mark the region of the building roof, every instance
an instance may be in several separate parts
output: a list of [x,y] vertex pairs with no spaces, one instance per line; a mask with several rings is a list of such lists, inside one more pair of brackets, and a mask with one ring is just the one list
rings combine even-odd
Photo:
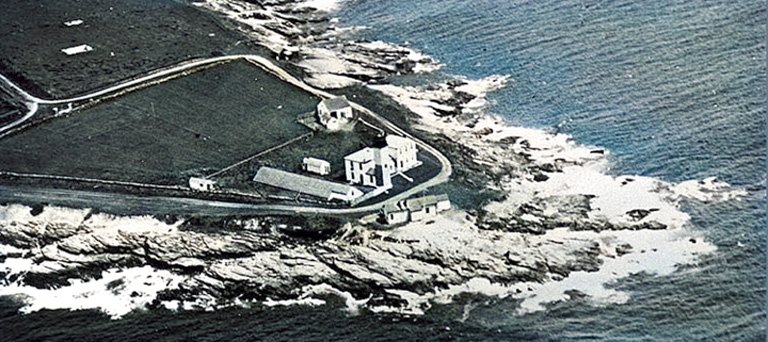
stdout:
[[393,135],[387,135],[386,138],[386,142],[388,146],[393,148],[398,149],[402,147],[407,147],[412,145],[416,143],[412,140],[401,136]]
[[327,161],[321,159],[310,157],[304,157],[302,161],[303,163],[317,165],[329,165],[331,164]]
[[83,45],[76,46],[68,48],[62,49],[60,50],[63,52],[68,55],[73,55],[86,52],[92,51],[93,49],[91,46],[83,44]]
[[331,98],[322,100],[321,103],[325,105],[328,109],[329,110],[333,111],[335,110],[339,110],[350,106],[350,104],[346,97],[347,96],[338,96]]
[[364,163],[373,160],[374,154],[372,148],[368,147],[362,149],[344,157],[345,160],[350,160],[355,162]]
[[433,195],[416,198],[408,199],[403,201],[399,201],[395,203],[386,203],[382,208],[385,214],[391,212],[414,211],[418,211],[427,206],[436,204],[443,201],[448,201],[449,199],[448,194],[441,194],[439,195]]
[[357,193],[362,194],[361,191],[351,186],[344,184],[332,182],[316,178],[301,175],[281,170],[268,167],[261,167],[253,179],[253,180],[260,183],[292,191],[306,194],[327,199],[331,197],[331,194],[337,194],[344,195]]

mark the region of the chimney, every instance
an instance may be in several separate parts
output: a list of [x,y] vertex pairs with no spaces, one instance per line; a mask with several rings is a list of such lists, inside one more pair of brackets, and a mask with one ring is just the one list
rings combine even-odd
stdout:
[[379,148],[376,147],[372,148],[373,152],[373,157],[375,165],[375,169],[374,169],[376,180],[376,185],[379,187],[384,187],[389,188],[392,186],[391,181],[391,174],[389,169],[385,165],[385,158],[389,158],[388,146],[384,146]]

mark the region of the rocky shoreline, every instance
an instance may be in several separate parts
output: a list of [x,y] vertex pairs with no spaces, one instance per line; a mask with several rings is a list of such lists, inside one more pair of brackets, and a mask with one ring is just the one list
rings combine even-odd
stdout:
[[[715,248],[685,229],[689,217],[678,209],[681,200],[728,200],[744,194],[714,179],[674,185],[646,177],[615,177],[606,173],[607,151],[576,144],[566,135],[506,126],[502,119],[485,114],[485,94],[506,85],[508,76],[493,76],[478,81],[456,79],[415,87],[388,85],[387,78],[401,74],[435,71],[441,67],[434,60],[408,48],[380,42],[350,42],[343,39],[345,31],[324,14],[294,1],[256,1],[210,0],[195,4],[233,19],[245,33],[253,36],[314,86],[327,89],[361,86],[389,97],[410,112],[405,118],[412,131],[447,155],[456,166],[448,190],[484,192],[483,202],[473,207],[461,206],[434,220],[382,230],[358,221],[343,222],[324,218],[298,222],[286,217],[239,217],[205,220],[186,218],[121,217],[87,210],[52,207],[32,208],[15,204],[0,205],[1,295],[25,294],[31,309],[48,307],[44,299],[65,289],[90,284],[112,297],[129,298],[119,309],[107,309],[83,296],[71,295],[78,308],[99,308],[117,318],[131,309],[152,305],[175,309],[205,309],[231,305],[319,304],[326,295],[342,296],[353,309],[363,307],[375,312],[424,313],[433,302],[445,301],[462,292],[518,297],[525,312],[552,301],[565,300],[575,291],[596,298],[604,295],[619,301],[617,293],[604,294],[568,284],[568,279],[580,274],[607,282],[634,272],[663,272]],[[665,252],[664,268],[639,262]],[[619,272],[610,268],[622,263],[636,265]]]

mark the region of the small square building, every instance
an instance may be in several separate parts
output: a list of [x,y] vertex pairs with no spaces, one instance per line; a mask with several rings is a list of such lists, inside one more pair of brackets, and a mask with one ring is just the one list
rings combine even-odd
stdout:
[[330,174],[331,170],[331,166],[329,162],[324,160],[310,157],[306,157],[308,158],[303,158],[302,163],[302,168],[304,171],[313,173],[324,176]]
[[200,191],[211,191],[215,190],[216,181],[210,179],[199,177],[191,177],[189,180],[189,188]]
[[317,106],[317,114],[319,123],[323,125],[326,129],[334,131],[337,130],[341,130],[348,127],[349,123],[353,121],[354,115],[351,105],[345,95],[322,100]]

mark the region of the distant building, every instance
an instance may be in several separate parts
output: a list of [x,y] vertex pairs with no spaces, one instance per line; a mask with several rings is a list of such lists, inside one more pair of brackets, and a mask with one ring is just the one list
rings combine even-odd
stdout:
[[328,175],[331,171],[331,167],[329,162],[324,160],[319,159],[310,157],[306,158],[303,158],[302,165],[302,169],[305,171],[315,173],[321,175]]
[[196,177],[191,177],[189,180],[189,185],[191,189],[202,191],[211,191],[215,189],[216,182],[212,180],[204,178]]
[[68,27],[77,26],[83,24],[83,20],[79,19],[75,19],[77,20],[73,20],[65,22],[64,21],[64,25]]
[[93,49],[91,46],[83,44],[78,46],[62,49],[61,51],[70,56],[73,55],[92,51]]
[[345,96],[340,96],[322,100],[317,106],[318,121],[328,130],[339,130],[346,127],[354,117],[353,111],[351,105]]
[[394,224],[419,221],[435,217],[441,212],[449,210],[451,206],[448,196],[444,194],[439,195],[435,195],[409,199],[390,204],[385,204],[380,211],[380,215],[384,222],[388,224]]
[[352,186],[301,175],[268,167],[262,167],[258,171],[253,180],[259,183],[283,189],[324,199],[328,201],[337,200],[346,202],[350,202],[362,196],[364,192]]
[[386,136],[386,142],[388,146],[390,155],[392,157],[395,167],[396,172],[405,172],[422,164],[417,158],[417,148],[415,142],[412,140],[401,136],[391,135]]
[[385,146],[381,148],[368,147],[351,154],[344,158],[345,164],[345,175],[348,182],[361,185],[388,189],[392,187],[391,178],[395,168],[394,162],[389,155],[388,147]]

